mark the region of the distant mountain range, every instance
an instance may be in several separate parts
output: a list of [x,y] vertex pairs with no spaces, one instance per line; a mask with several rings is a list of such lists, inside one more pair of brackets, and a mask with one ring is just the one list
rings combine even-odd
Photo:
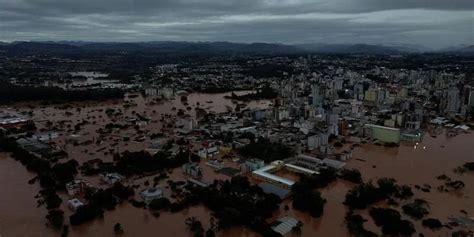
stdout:
[[257,43],[246,44],[242,43],[216,42],[147,42],[125,43],[118,43],[112,42],[108,43],[90,42],[63,41],[61,42],[14,42],[7,44],[0,44],[0,50],[5,50],[9,52],[18,53],[78,53],[106,51],[111,52],[121,52],[154,54],[197,54],[201,53],[206,54],[237,54],[241,53],[250,54],[282,54],[301,53],[304,51],[294,46],[279,44]]
[[438,51],[442,52],[451,52],[468,53],[474,53],[474,45],[462,45],[460,46],[445,48]]
[[358,44],[304,44],[296,46],[307,51],[319,53],[340,53],[363,54],[397,54],[411,51],[403,51],[398,48],[380,45]]
[[432,53],[451,53],[470,54],[474,53],[474,45],[454,47],[436,51],[425,47],[409,44],[374,45],[368,44],[306,44],[290,45],[270,43],[248,43],[214,42],[157,41],[153,42],[135,42],[131,43],[109,42],[59,41],[57,42],[49,41],[19,41],[8,43],[0,42],[0,49],[8,52],[25,54],[32,53],[52,53],[75,54],[85,52],[96,52],[105,51],[154,54],[152,53],[169,54],[177,53],[182,54],[197,54],[201,53],[208,54],[289,54],[312,53],[326,53],[375,54],[379,54],[383,55],[392,54],[415,53],[431,52]]

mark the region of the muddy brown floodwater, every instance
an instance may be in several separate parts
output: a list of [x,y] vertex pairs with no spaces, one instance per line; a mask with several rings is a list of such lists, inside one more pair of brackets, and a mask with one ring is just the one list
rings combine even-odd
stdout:
[[[392,148],[367,144],[354,148],[353,157],[348,163],[347,168],[356,168],[361,171],[364,181],[375,180],[384,177],[395,178],[398,184],[406,184],[411,186],[416,198],[422,198],[430,203],[430,213],[427,217],[437,218],[444,223],[449,222],[448,217],[459,217],[466,216],[459,211],[463,210],[468,213],[468,217],[474,217],[474,173],[457,174],[453,170],[466,162],[474,162],[474,134],[470,134],[461,134],[455,137],[448,138],[443,135],[433,138],[428,135],[424,136],[424,140],[417,145],[409,143],[403,143],[400,147]],[[287,215],[298,218],[304,224],[301,235],[294,234],[294,236],[333,236],[350,237],[343,220],[347,210],[343,204],[347,192],[356,185],[343,181],[338,181],[321,190],[323,197],[327,200],[322,217],[317,219],[312,218],[306,214],[292,209],[290,200],[284,202],[291,208],[287,211],[284,210],[284,205],[282,205],[279,212],[275,213],[275,219],[281,216]],[[462,191],[445,193],[437,191],[437,187],[444,184],[444,181],[439,180],[435,177],[444,174],[448,176],[453,180],[462,180],[466,186]],[[426,236],[451,236],[452,231],[464,229],[460,227],[450,230],[446,228],[436,231],[432,231],[422,226],[420,220],[414,220],[403,214],[403,218],[413,222],[418,233],[422,233]],[[366,210],[360,212],[368,221],[365,225],[367,229],[381,234],[380,228],[376,227]],[[423,186],[426,183],[432,187],[430,192],[424,192],[415,188],[415,185]],[[410,202],[411,200],[400,202],[400,206]],[[399,207],[392,207],[399,210]]]
[[[353,157],[348,163],[348,168],[356,168],[360,170],[365,181],[386,177],[395,178],[399,184],[406,184],[412,187],[416,197],[426,199],[431,205],[429,217],[437,218],[446,223],[450,216],[458,217],[463,215],[460,210],[467,211],[469,217],[474,216],[474,174],[457,174],[452,171],[467,161],[474,161],[474,134],[461,134],[450,139],[441,134],[436,138],[426,135],[421,143],[417,145],[405,143],[399,147],[391,148],[367,144],[354,148]],[[110,122],[110,118],[105,115],[104,110],[108,108],[121,109],[124,114],[116,119],[118,123],[133,115],[132,111],[149,116],[156,121],[164,114],[177,114],[172,108],[187,108],[177,99],[160,104],[148,104],[152,100],[139,97],[132,100],[138,105],[125,109],[121,101],[109,101],[101,103],[85,103],[73,104],[73,109],[67,109],[74,115],[65,117],[65,110],[47,106],[38,106],[33,109],[18,105],[13,108],[19,111],[34,111],[34,118],[41,128],[46,126],[45,119],[56,123],[62,120],[71,120],[66,123],[72,126],[85,119],[91,121],[78,132],[73,132],[62,129],[60,137],[52,140],[57,144],[65,147],[70,157],[82,162],[96,158],[108,160],[112,157],[96,151],[104,147],[112,146],[132,150],[143,150],[148,139],[143,142],[124,142],[121,138],[129,133],[134,136],[133,130],[122,131],[104,138],[102,143],[76,146],[66,142],[66,138],[74,133],[80,134],[83,140],[97,139],[96,130]],[[35,236],[59,236],[60,233],[49,228],[45,224],[46,211],[43,207],[37,208],[35,196],[40,189],[38,184],[30,185],[26,182],[35,176],[30,173],[18,162],[10,158],[9,154],[0,152],[0,237]],[[164,212],[158,217],[154,217],[149,211],[136,208],[125,202],[112,211],[106,211],[103,219],[93,221],[77,227],[72,227],[69,236],[114,236],[113,227],[117,222],[122,224],[125,232],[123,236],[191,236],[190,232],[186,230],[184,222],[187,217],[196,216],[207,230],[209,226],[210,211],[202,206],[192,207],[182,212],[173,214]],[[343,203],[346,193],[355,185],[344,181],[337,181],[321,191],[323,197],[327,199],[323,217],[315,219],[304,213],[292,209],[290,200],[285,200],[279,211],[275,212],[273,219],[287,215],[299,219],[304,225],[300,236],[349,236],[344,223],[345,207]],[[223,98],[226,94],[190,94],[187,101],[193,109],[187,112],[192,115],[198,101],[201,108],[211,107],[209,111],[224,112],[227,106],[236,107],[231,101]],[[462,180],[466,185],[462,191],[446,193],[437,191],[437,187],[444,183],[435,177],[444,174],[455,180]],[[238,226],[230,229],[219,232],[218,236],[259,236],[250,230]],[[416,221],[404,216],[415,224],[417,230],[428,236],[444,236],[459,228],[451,230],[445,228],[434,232],[421,227],[421,221]],[[211,180],[215,178],[224,179],[229,177],[217,173],[202,163],[206,180]],[[162,124],[152,122],[142,127],[149,132],[145,135],[161,131]],[[370,230],[380,233],[379,229],[372,222],[366,211],[359,212],[369,220],[365,226]],[[256,108],[268,107],[269,101],[250,102],[247,107]],[[185,180],[179,168],[170,174],[173,180]],[[415,184],[422,186],[426,183],[432,187],[430,192],[426,193],[414,188]],[[133,181],[141,184],[152,177]],[[226,165],[237,167],[232,161],[226,160]],[[121,137],[115,141],[109,137]],[[79,112],[74,110],[78,107],[83,109]],[[289,210],[284,210],[285,205],[289,205]],[[66,211],[65,218],[71,213]],[[98,182],[91,179],[92,184]]]

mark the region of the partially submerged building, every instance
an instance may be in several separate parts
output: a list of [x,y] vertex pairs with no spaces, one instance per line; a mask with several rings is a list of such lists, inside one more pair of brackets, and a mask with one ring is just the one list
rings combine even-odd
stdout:
[[250,159],[247,159],[241,166],[241,170],[244,172],[250,172],[261,168],[264,167],[265,164],[263,160],[258,159],[254,158]]
[[75,212],[79,208],[82,206],[86,205],[78,199],[76,198],[72,198],[74,199],[71,199],[67,201],[67,205],[69,209]]
[[272,230],[278,233],[282,236],[284,236],[293,230],[293,228],[294,228],[299,225],[299,221],[296,219],[291,217],[285,216],[276,220],[270,224]]
[[26,124],[28,120],[23,116],[19,114],[15,113],[3,112],[4,113],[0,113],[0,128],[5,128],[5,129],[17,127],[20,127]]
[[99,175],[102,182],[110,184],[114,184],[114,183],[122,181],[124,178],[123,176],[117,173],[103,173],[99,174]]
[[66,184],[66,189],[69,196],[74,196],[79,195],[85,192],[87,188],[89,188],[93,186],[88,182],[84,180],[80,179],[77,179]]
[[153,187],[155,188],[150,188],[146,189],[141,192],[140,191],[140,195],[144,201],[148,204],[152,201],[159,198],[162,198],[164,194],[163,189],[162,189],[158,187]]
[[224,162],[222,161],[211,159],[210,160],[206,162],[206,166],[207,165],[216,170],[219,170],[225,167],[224,164]]
[[182,166],[182,171],[184,175],[190,176],[194,178],[198,178],[202,176],[202,169],[199,165],[198,163],[197,163],[190,162],[183,165]]
[[366,136],[383,143],[392,143],[399,144],[400,140],[400,129],[376,125],[374,124],[366,124],[365,127],[364,131]]
[[272,162],[272,164],[263,167],[259,169],[252,172],[252,177],[256,178],[257,179],[274,185],[282,188],[289,189],[295,184],[295,181],[285,178],[272,174],[272,172],[274,172],[282,168],[283,168],[284,163],[281,161],[277,162]]

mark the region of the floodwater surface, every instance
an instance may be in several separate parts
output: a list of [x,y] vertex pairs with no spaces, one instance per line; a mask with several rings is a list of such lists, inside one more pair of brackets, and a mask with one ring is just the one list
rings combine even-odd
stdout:
[[[34,108],[23,106],[17,106],[13,109],[20,111],[33,111],[33,118],[37,123],[39,128],[48,128],[47,121],[51,121],[61,135],[51,141],[68,152],[70,158],[74,158],[81,163],[91,159],[111,160],[112,152],[104,153],[110,150],[141,150],[146,149],[150,134],[163,132],[168,119],[159,120],[166,115],[170,115],[170,122],[176,115],[176,111],[182,109],[193,117],[195,107],[205,108],[209,111],[224,112],[230,107],[234,108],[235,104],[223,98],[226,94],[189,94],[186,106],[178,99],[160,103],[148,98],[139,97],[130,99],[131,107],[124,107],[123,101],[110,101],[99,103],[74,103],[72,108],[66,109],[38,105]],[[416,197],[427,200],[431,206],[429,217],[440,219],[444,223],[448,223],[448,217],[458,217],[465,216],[460,210],[467,212],[468,217],[474,216],[474,174],[457,174],[453,170],[466,162],[474,162],[474,134],[461,134],[452,138],[440,135],[435,138],[426,135],[420,144],[403,143],[398,147],[390,148],[368,144],[363,144],[353,149],[353,156],[346,167],[360,169],[365,182],[383,177],[395,178],[399,184],[411,185]],[[35,196],[40,189],[38,184],[29,185],[27,181],[34,177],[18,162],[10,158],[9,154],[0,152],[0,233],[0,237],[35,236],[59,236],[60,233],[47,227],[45,218],[46,212],[44,207],[37,208]],[[103,219],[95,220],[77,227],[71,227],[69,236],[115,236],[113,229],[114,223],[121,223],[124,229],[124,236],[191,236],[184,223],[187,218],[193,216],[202,222],[205,229],[209,228],[210,211],[202,206],[192,207],[182,212],[176,213],[161,212],[158,218],[147,210],[139,209],[127,203],[123,203],[113,211],[106,211]],[[314,219],[307,214],[291,208],[291,200],[285,200],[272,219],[287,215],[294,217],[303,222],[301,235],[291,233],[289,236],[349,236],[344,221],[346,208],[343,204],[346,194],[355,184],[339,180],[321,190],[322,196],[327,199],[323,217]],[[134,128],[118,131],[101,137],[96,131],[110,122],[121,123],[130,118],[135,117],[136,113],[152,119],[148,124],[139,125],[144,134],[138,136]],[[439,192],[436,188],[444,183],[435,177],[445,174],[453,180],[462,180],[466,185],[463,190],[454,192]],[[420,222],[404,216],[415,224],[416,229],[428,236],[444,236],[463,227],[449,230],[445,228],[434,232],[422,227]],[[219,232],[218,236],[259,236],[250,230],[240,227],[236,227]],[[225,179],[229,177],[217,173],[203,163],[204,180]],[[365,227],[377,233],[381,233],[379,228],[374,225],[366,211],[360,211],[368,221]],[[269,101],[250,102],[247,107],[256,108],[265,108],[269,106]],[[172,180],[185,180],[179,168],[170,173]],[[104,111],[109,108],[120,110],[122,114],[115,117],[108,117]],[[415,186],[431,185],[430,192],[424,192],[415,188]],[[73,127],[84,120],[89,121],[79,130],[74,132]],[[86,145],[75,145],[70,141],[71,135],[78,135],[74,138]],[[152,177],[133,181],[144,189],[143,183]],[[237,168],[237,164],[225,159],[226,166]],[[140,136],[147,137],[142,143],[133,140]],[[131,141],[125,141],[123,137],[129,137]],[[71,214],[66,210],[66,218]],[[65,121],[61,128],[60,121]],[[91,183],[98,183],[91,178]],[[164,180],[159,184],[166,185]],[[290,207],[285,211],[285,205]],[[62,195],[64,201],[66,196]]]

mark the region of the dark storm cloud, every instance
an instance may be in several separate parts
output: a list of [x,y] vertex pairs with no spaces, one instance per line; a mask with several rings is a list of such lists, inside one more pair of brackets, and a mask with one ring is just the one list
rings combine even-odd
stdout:
[[324,1],[311,0],[0,0],[0,40],[63,40],[118,41],[178,40],[201,41],[275,42],[292,43],[331,42],[338,43],[416,43],[440,47],[455,44],[473,42],[474,2],[470,0],[331,0]]

